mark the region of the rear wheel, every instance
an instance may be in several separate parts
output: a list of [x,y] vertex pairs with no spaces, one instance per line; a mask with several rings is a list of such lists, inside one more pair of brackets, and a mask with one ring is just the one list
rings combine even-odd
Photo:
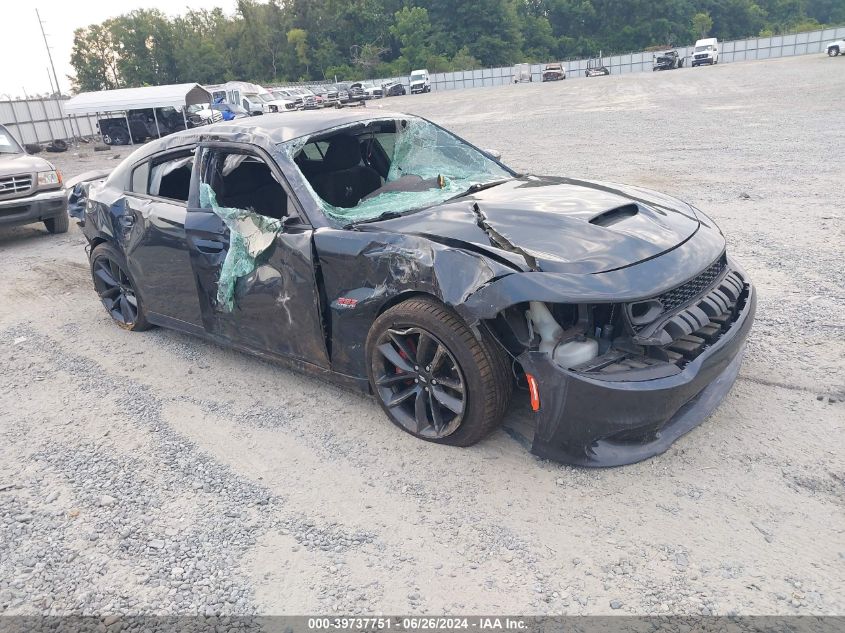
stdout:
[[122,328],[133,331],[142,331],[151,327],[145,316],[143,306],[135,288],[134,282],[128,274],[126,262],[122,254],[110,245],[103,243],[94,248],[91,255],[91,264],[94,286],[106,310],[117,325]]
[[389,309],[373,323],[366,344],[370,385],[381,406],[393,423],[412,435],[428,441],[457,446],[469,446],[481,440],[499,425],[510,400],[512,382],[507,363],[501,351],[485,333],[479,341],[454,311],[431,299],[411,299]]
[[45,226],[49,233],[55,234],[66,233],[69,228],[69,217],[67,213],[63,211],[60,215],[55,217],[44,220]]
[[839,55],[840,54],[840,50],[838,46],[833,46],[828,49],[828,54],[830,57],[834,57]]

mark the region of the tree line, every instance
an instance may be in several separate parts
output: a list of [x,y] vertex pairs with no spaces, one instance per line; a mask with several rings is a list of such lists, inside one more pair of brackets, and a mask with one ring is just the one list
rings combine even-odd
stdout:
[[405,75],[415,68],[426,68],[433,72],[508,65],[524,61],[540,62],[611,53],[685,44],[707,34],[725,40],[814,29],[845,22],[845,4],[840,0],[267,0],[238,0],[234,14],[228,15],[219,8],[192,10],[173,18],[155,9],[142,9],[75,30],[71,62],[76,75],[71,78],[75,91],[84,91],[186,82],[210,84],[238,79],[267,84],[289,81],[352,79]]

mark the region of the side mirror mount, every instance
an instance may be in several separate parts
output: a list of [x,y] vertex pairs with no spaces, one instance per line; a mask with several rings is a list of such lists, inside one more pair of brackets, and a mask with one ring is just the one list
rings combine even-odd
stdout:
[[501,152],[495,149],[490,149],[488,148],[483,150],[485,153],[497,160],[501,160],[502,156]]

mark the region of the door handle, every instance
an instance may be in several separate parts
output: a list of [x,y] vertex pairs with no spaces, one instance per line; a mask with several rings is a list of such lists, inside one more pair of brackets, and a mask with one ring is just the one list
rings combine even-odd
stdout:
[[222,252],[225,248],[225,244],[222,242],[211,240],[205,240],[196,243],[197,250],[203,253],[208,254],[216,254]]

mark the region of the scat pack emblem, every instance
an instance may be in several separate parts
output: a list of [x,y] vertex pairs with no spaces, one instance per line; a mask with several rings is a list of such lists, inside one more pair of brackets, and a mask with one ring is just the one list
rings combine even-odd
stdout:
[[358,305],[358,300],[348,297],[339,297],[334,301],[333,306],[339,309],[353,309]]

